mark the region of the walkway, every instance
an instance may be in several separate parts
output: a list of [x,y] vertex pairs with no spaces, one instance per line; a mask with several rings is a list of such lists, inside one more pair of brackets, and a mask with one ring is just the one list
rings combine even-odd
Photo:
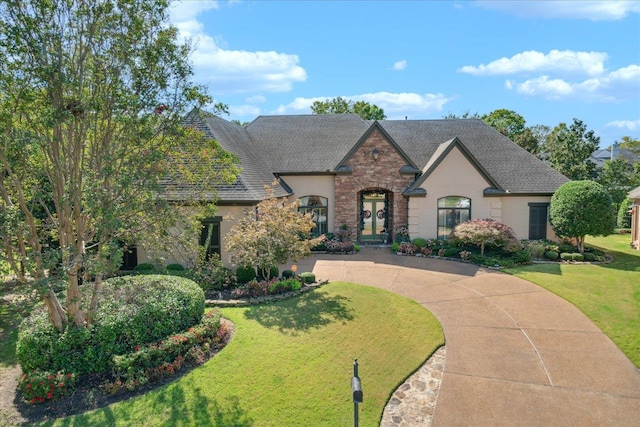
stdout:
[[389,253],[388,249],[364,248],[359,254],[346,256],[318,255],[298,263],[298,271],[313,271],[319,279],[348,281],[382,288],[414,299],[433,313],[443,325],[446,341],[446,362],[432,422],[434,426],[546,426],[553,425],[576,426],[640,426],[640,372],[616,346],[585,316],[575,307],[561,298],[533,284],[515,277],[479,268],[469,264],[425,258],[399,256]]

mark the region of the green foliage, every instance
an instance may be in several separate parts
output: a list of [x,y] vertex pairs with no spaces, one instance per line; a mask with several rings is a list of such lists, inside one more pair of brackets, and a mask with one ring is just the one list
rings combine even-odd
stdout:
[[312,239],[308,238],[311,231],[315,226],[310,214],[303,214],[298,211],[298,200],[288,203],[275,197],[273,186],[265,186],[268,197],[259,203],[256,208],[245,211],[245,215],[235,224],[227,235],[226,242],[226,250],[232,253],[231,259],[236,265],[247,266],[256,266],[259,271],[267,271],[272,267],[309,256],[312,248],[322,241],[322,237]]
[[47,314],[43,307],[35,312],[24,321],[20,328],[17,347],[17,357],[23,371],[37,370],[72,372],[76,374],[106,372],[112,368],[112,355],[126,354],[136,345],[158,340],[189,327],[199,322],[204,311],[204,293],[192,280],[171,276],[145,275],[120,277],[108,280],[104,284],[102,301],[90,327],[82,328],[68,325],[62,333],[57,332],[47,318]]
[[259,273],[259,277],[264,280],[267,280],[271,278],[275,278],[279,277],[279,270],[277,266],[272,266],[268,268],[263,268]]
[[283,270],[282,274],[282,278],[286,279],[290,278],[295,277],[295,273],[291,270]]
[[396,241],[392,244],[391,249],[393,252],[397,252],[401,243]]
[[544,257],[547,259],[555,261],[556,260],[559,258],[559,254],[557,251],[553,251],[549,250],[544,253]]
[[337,97],[330,100],[324,101],[314,101],[311,107],[312,114],[344,114],[351,113],[359,115],[363,120],[382,120],[386,119],[386,115],[384,114],[384,110],[377,106],[364,101],[359,101],[355,102],[341,97]]
[[584,252],[584,236],[589,235],[607,235],[613,232],[615,220],[611,206],[611,198],[604,188],[598,183],[591,181],[572,181],[562,185],[552,196],[550,207],[550,222],[555,232],[558,236],[577,239],[579,253]]
[[640,183],[639,181],[640,177],[634,169],[631,163],[621,157],[611,160],[606,160],[603,166],[598,170],[598,174],[596,181],[604,187],[611,197],[614,209],[617,213],[627,198],[627,194],[636,186]]
[[411,243],[414,245],[418,247],[418,249],[421,249],[427,245],[427,240],[423,238],[416,238],[411,241]]
[[139,263],[141,264],[137,264],[134,268],[133,271],[141,273],[147,273],[154,272],[155,270],[155,266],[151,263]]
[[301,284],[298,280],[294,278],[289,278],[291,279],[280,280],[273,283],[269,288],[269,294],[279,294],[293,291],[297,291],[301,289]]
[[481,117],[483,121],[511,140],[515,140],[514,138],[524,132],[525,128],[525,119],[519,114],[514,111],[505,109],[498,109]]
[[171,273],[181,276],[186,277],[198,283],[205,293],[209,292],[212,290],[220,291],[221,290],[235,287],[238,281],[233,271],[224,266],[217,254],[215,254],[206,259],[204,259],[195,266],[195,268],[186,270],[184,272],[178,271]]
[[235,274],[237,279],[239,283],[248,283],[256,278],[256,271],[254,267],[248,266],[239,266],[236,270]]
[[617,219],[616,224],[618,228],[626,229],[631,227],[631,215],[630,210],[633,203],[631,199],[626,198],[620,205],[617,214]]
[[484,255],[485,246],[489,245],[494,247],[498,247],[506,245],[511,242],[515,241],[515,234],[511,228],[497,221],[490,219],[473,219],[460,224],[454,228],[453,233],[455,237],[465,244],[473,244],[480,247],[481,255]]
[[555,127],[547,142],[546,148],[547,158],[552,167],[569,178],[575,180],[583,180],[592,178],[595,170],[595,165],[592,161],[588,160],[592,153],[599,147],[600,139],[593,131],[587,131],[586,125],[581,121],[574,118],[572,124],[568,127],[564,122]]
[[303,283],[308,284],[314,283],[316,281],[316,277],[314,273],[310,272],[304,272],[299,275],[300,281],[301,279]]
[[[18,275],[28,274],[37,279],[46,278],[46,269],[57,265],[72,297],[66,300],[66,313],[56,309],[56,296],[50,294],[46,302],[60,332],[69,318],[79,327],[91,316],[96,304],[80,305],[80,292],[92,292],[89,280],[80,288],[76,278],[84,272],[98,281],[117,270],[122,258],[122,242],[136,240],[160,251],[183,237],[170,235],[183,216],[177,205],[215,197],[217,184],[235,182],[237,158],[225,152],[217,142],[205,138],[197,129],[184,127],[185,112],[212,103],[203,88],[192,82],[193,71],[189,57],[191,47],[181,42],[176,28],[169,25],[169,3],[163,0],[106,2],[18,0],[5,0],[1,6],[0,69],[0,185],[4,203],[18,208],[20,214],[12,216],[13,225],[2,246],[0,256],[7,256]],[[189,186],[193,191],[174,196],[175,186]]]
[[543,257],[547,245],[545,241],[537,240],[533,240],[529,241],[522,242],[524,243],[525,250],[527,250],[532,258],[539,259]]
[[597,255],[593,253],[589,252],[584,252],[583,257],[584,261],[586,261],[591,262],[596,261]]
[[570,253],[564,252],[560,254],[560,258],[565,261],[582,261],[585,259],[584,258],[583,254],[577,253]]
[[522,250],[520,251],[515,252],[511,255],[510,260],[512,261],[516,264],[527,264],[531,262],[531,253],[526,250]]
[[171,271],[175,272],[176,271],[183,271],[186,269],[180,264],[174,263],[166,266],[166,270],[171,272]]

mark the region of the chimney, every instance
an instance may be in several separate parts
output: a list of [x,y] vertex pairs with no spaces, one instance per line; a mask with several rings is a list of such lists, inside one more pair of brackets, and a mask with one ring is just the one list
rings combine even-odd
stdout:
[[613,160],[619,157],[620,155],[620,145],[618,142],[614,142],[614,143],[611,147],[611,154],[610,159]]

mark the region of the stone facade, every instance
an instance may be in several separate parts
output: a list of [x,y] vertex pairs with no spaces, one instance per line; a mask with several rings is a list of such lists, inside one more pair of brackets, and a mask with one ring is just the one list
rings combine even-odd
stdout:
[[[352,230],[357,230],[358,234],[354,234],[354,240],[359,235],[360,213],[360,200],[363,191],[373,191],[386,192],[388,204],[387,208],[388,222],[390,237],[393,238],[392,232],[397,227],[407,225],[408,217],[408,198],[401,193],[416,179],[414,174],[401,174],[400,169],[408,163],[396,150],[379,129],[374,129],[345,163],[352,171],[348,174],[339,174],[335,176],[335,220],[334,229],[339,230],[343,224],[347,224]],[[378,152],[378,159],[374,160],[372,152],[375,148]]]

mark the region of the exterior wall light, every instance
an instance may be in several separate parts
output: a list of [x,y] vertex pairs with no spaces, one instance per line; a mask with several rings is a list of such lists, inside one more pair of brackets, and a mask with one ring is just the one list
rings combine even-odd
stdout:
[[378,152],[377,148],[374,148],[372,152],[372,154],[374,161],[377,161],[379,157],[379,150]]

